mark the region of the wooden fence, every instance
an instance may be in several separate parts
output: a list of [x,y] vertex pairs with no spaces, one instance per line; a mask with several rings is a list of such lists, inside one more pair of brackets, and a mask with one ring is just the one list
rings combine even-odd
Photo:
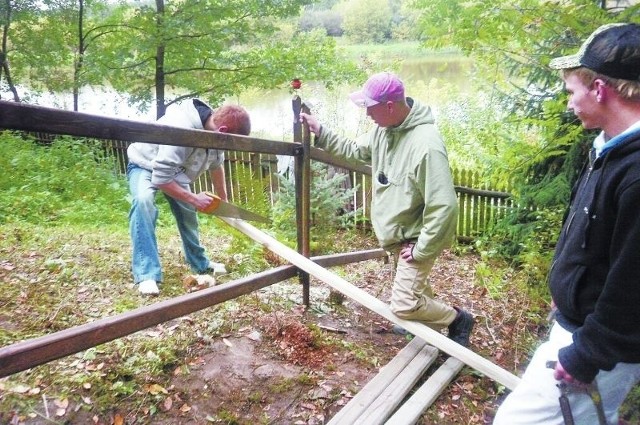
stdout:
[[[468,242],[484,231],[499,218],[504,217],[507,212],[514,207],[513,200],[508,192],[496,190],[482,178],[482,173],[478,171],[453,169],[452,172],[459,203],[459,215],[456,233],[459,240]],[[244,152],[226,151],[225,167],[229,198],[234,203],[247,205],[253,202],[264,202],[264,198],[272,206],[278,191],[278,158],[273,155]],[[334,172],[349,173],[346,188],[356,187],[350,207],[356,212],[355,217],[359,222],[368,221],[370,214],[371,188],[371,179],[369,174],[334,167]],[[106,146],[116,159],[120,172],[124,172],[126,165],[126,146],[122,141],[109,141]],[[205,172],[193,186],[193,190],[211,190],[211,180]],[[257,190],[255,184],[247,185],[247,177],[262,183],[262,190]]]
[[[498,190],[484,180],[480,171],[453,169],[452,172],[459,203],[459,216],[456,231],[456,235],[459,241],[470,242],[515,206],[509,191]],[[230,201],[240,205],[247,205],[258,202],[273,205],[277,196],[279,176],[284,174],[282,164],[278,164],[279,159],[276,155],[237,151],[226,151],[225,169],[227,180],[227,189]],[[370,221],[371,180],[369,174],[336,167],[332,167],[333,172],[350,174],[344,188],[356,187],[350,207],[354,212],[355,221],[361,224]],[[126,152],[127,142],[116,140],[103,140],[106,150],[115,160],[116,172],[125,175],[127,161]],[[193,191],[213,190],[208,173],[203,173],[192,186]],[[31,133],[39,141],[51,142],[56,136],[42,133]]]

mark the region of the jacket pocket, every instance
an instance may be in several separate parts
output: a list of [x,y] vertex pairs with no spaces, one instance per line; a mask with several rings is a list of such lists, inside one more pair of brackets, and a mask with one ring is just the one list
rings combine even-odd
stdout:
[[584,288],[583,287],[584,278],[587,271],[587,267],[583,265],[577,265],[567,286],[566,299],[567,306],[569,310],[566,314],[575,319],[579,319],[584,306],[580,306],[581,292]]

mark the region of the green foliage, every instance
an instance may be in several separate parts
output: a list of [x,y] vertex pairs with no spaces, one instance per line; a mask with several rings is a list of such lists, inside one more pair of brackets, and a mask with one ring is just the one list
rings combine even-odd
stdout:
[[274,88],[287,85],[292,78],[325,82],[329,87],[336,81],[351,81],[360,76],[358,68],[345,58],[324,30],[299,33],[289,28],[282,32],[283,23],[296,17],[308,0],[265,1],[249,0],[221,3],[213,0],[173,2],[108,2],[101,0],[85,0],[82,15],[77,2],[64,0],[47,1],[46,7],[14,8],[11,25],[4,28],[12,50],[10,56],[15,79],[33,91],[65,93],[90,85],[105,85],[129,96],[130,104],[145,112],[156,102],[157,116],[162,115],[166,106],[188,97],[202,97],[214,105],[248,88]]
[[[287,84],[294,77],[309,81],[325,81],[330,85],[334,81],[351,80],[359,75],[355,65],[345,60],[325,31],[314,31],[300,34],[279,32],[280,20],[297,15],[300,6],[306,4],[306,0],[268,1],[244,0],[231,3],[222,3],[209,0],[165,4],[164,12],[148,7],[118,9],[109,19],[115,30],[101,39],[100,65],[109,77],[109,81],[115,89],[132,94],[132,103],[149,106],[152,94],[150,89],[155,86],[157,99],[165,106],[186,97],[201,96],[215,106],[225,99],[249,88],[269,89]],[[172,98],[164,100],[164,91],[160,92],[159,82],[172,91]]]
[[120,223],[126,220],[128,208],[126,184],[114,174],[115,166],[111,158],[107,157],[100,143],[86,140],[76,140],[66,137],[57,138],[50,146],[40,145],[30,138],[25,139],[15,134],[5,132],[0,135],[0,169],[5,170],[4,177],[0,183],[0,223],[23,221],[32,223],[45,222],[56,224],[74,223],[97,224]]
[[629,394],[625,402],[621,407],[620,412],[620,423],[627,423],[631,424],[636,423],[640,423],[640,409],[637,407],[640,406],[640,385],[637,385]]
[[[576,51],[584,39],[601,24],[618,21],[638,22],[639,4],[624,9],[606,10],[603,2],[580,0],[559,3],[536,0],[516,0],[509,3],[453,0],[418,0],[414,6],[424,11],[420,23],[426,47],[456,46],[475,60],[480,78],[490,77],[491,98],[489,103],[462,108],[461,115],[469,118],[467,127],[461,119],[444,125],[443,131],[451,141],[458,134],[477,156],[475,163],[494,179],[509,184],[519,206],[478,241],[477,248],[486,255],[508,259],[521,268],[526,281],[543,282],[572,186],[584,161],[593,135],[586,133],[575,118],[566,113],[566,97],[561,93],[562,82],[555,71],[547,68],[551,58]],[[459,154],[460,146],[454,145],[451,150]]]
[[342,5],[344,35],[351,41],[357,43],[381,43],[390,37],[391,27],[391,11],[388,0],[353,0]]
[[320,28],[325,29],[327,36],[341,36],[344,31],[342,27],[343,18],[337,11],[327,10],[310,10],[303,13],[300,18],[298,24],[298,28],[303,32],[311,31]]
[[523,281],[533,286],[544,285],[547,273],[550,267],[554,248],[558,235],[565,208],[558,207],[535,210],[527,208],[517,208],[504,219],[500,220],[476,240],[475,247],[484,258],[491,259],[507,259],[512,265],[521,268]]
[[[310,244],[312,252],[331,252],[335,243],[334,238],[336,229],[345,226],[345,208],[352,198],[356,188],[345,188],[344,184],[350,176],[344,173],[335,173],[331,176],[327,166],[318,162],[312,162],[312,180],[310,192],[311,238]],[[296,228],[296,195],[294,181],[284,176],[280,176],[280,189],[273,210],[273,231],[277,233],[280,240],[284,240],[291,246],[295,246],[297,237]]]

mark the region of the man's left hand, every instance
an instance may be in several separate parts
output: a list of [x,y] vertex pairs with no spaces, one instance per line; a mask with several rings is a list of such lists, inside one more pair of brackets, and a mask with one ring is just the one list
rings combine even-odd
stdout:
[[562,381],[568,384],[579,387],[589,385],[583,382],[576,379],[566,371],[559,361],[555,364],[554,374],[554,378],[559,381]]
[[401,249],[400,254],[399,254],[402,259],[407,262],[411,262],[414,261],[413,255],[412,253],[414,245],[412,242],[411,244],[407,244]]

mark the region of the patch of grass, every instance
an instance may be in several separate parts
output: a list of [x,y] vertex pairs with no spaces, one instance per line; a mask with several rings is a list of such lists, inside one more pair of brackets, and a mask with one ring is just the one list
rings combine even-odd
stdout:
[[307,373],[303,373],[299,375],[298,375],[296,379],[296,383],[303,385],[309,385],[309,386],[313,385],[317,382],[317,378]]
[[[132,284],[130,272],[130,250],[126,219],[119,225],[106,225],[101,228],[78,226],[52,227],[22,222],[0,225],[0,304],[4,313],[0,313],[0,342],[2,346],[52,333],[103,318],[110,317],[184,293],[180,279],[189,272],[180,255],[179,238],[173,224],[157,229],[164,269],[168,272],[159,298],[140,297]],[[51,401],[67,399],[75,408],[88,409],[97,414],[106,414],[116,405],[132,411],[152,412],[163,397],[150,394],[144,387],[150,382],[164,382],[173,370],[182,364],[191,347],[197,346],[200,335],[213,334],[208,320],[198,319],[212,313],[208,311],[162,324],[58,360],[0,379],[0,412],[21,412],[25,415],[41,410],[43,397]],[[221,241],[224,237],[213,226],[203,231],[203,239]]]
[[439,61],[464,60],[465,58],[459,50],[455,48],[449,48],[437,50],[423,48],[419,41],[407,41],[405,42],[394,42],[379,44],[354,44],[344,43],[339,45],[351,58],[356,59],[366,56],[373,55],[382,57],[388,60],[394,58],[402,58],[403,60],[420,59],[422,60],[426,58],[430,60]]
[[281,394],[286,392],[294,388],[296,383],[294,379],[290,378],[282,378],[269,386],[269,392],[277,394]]

